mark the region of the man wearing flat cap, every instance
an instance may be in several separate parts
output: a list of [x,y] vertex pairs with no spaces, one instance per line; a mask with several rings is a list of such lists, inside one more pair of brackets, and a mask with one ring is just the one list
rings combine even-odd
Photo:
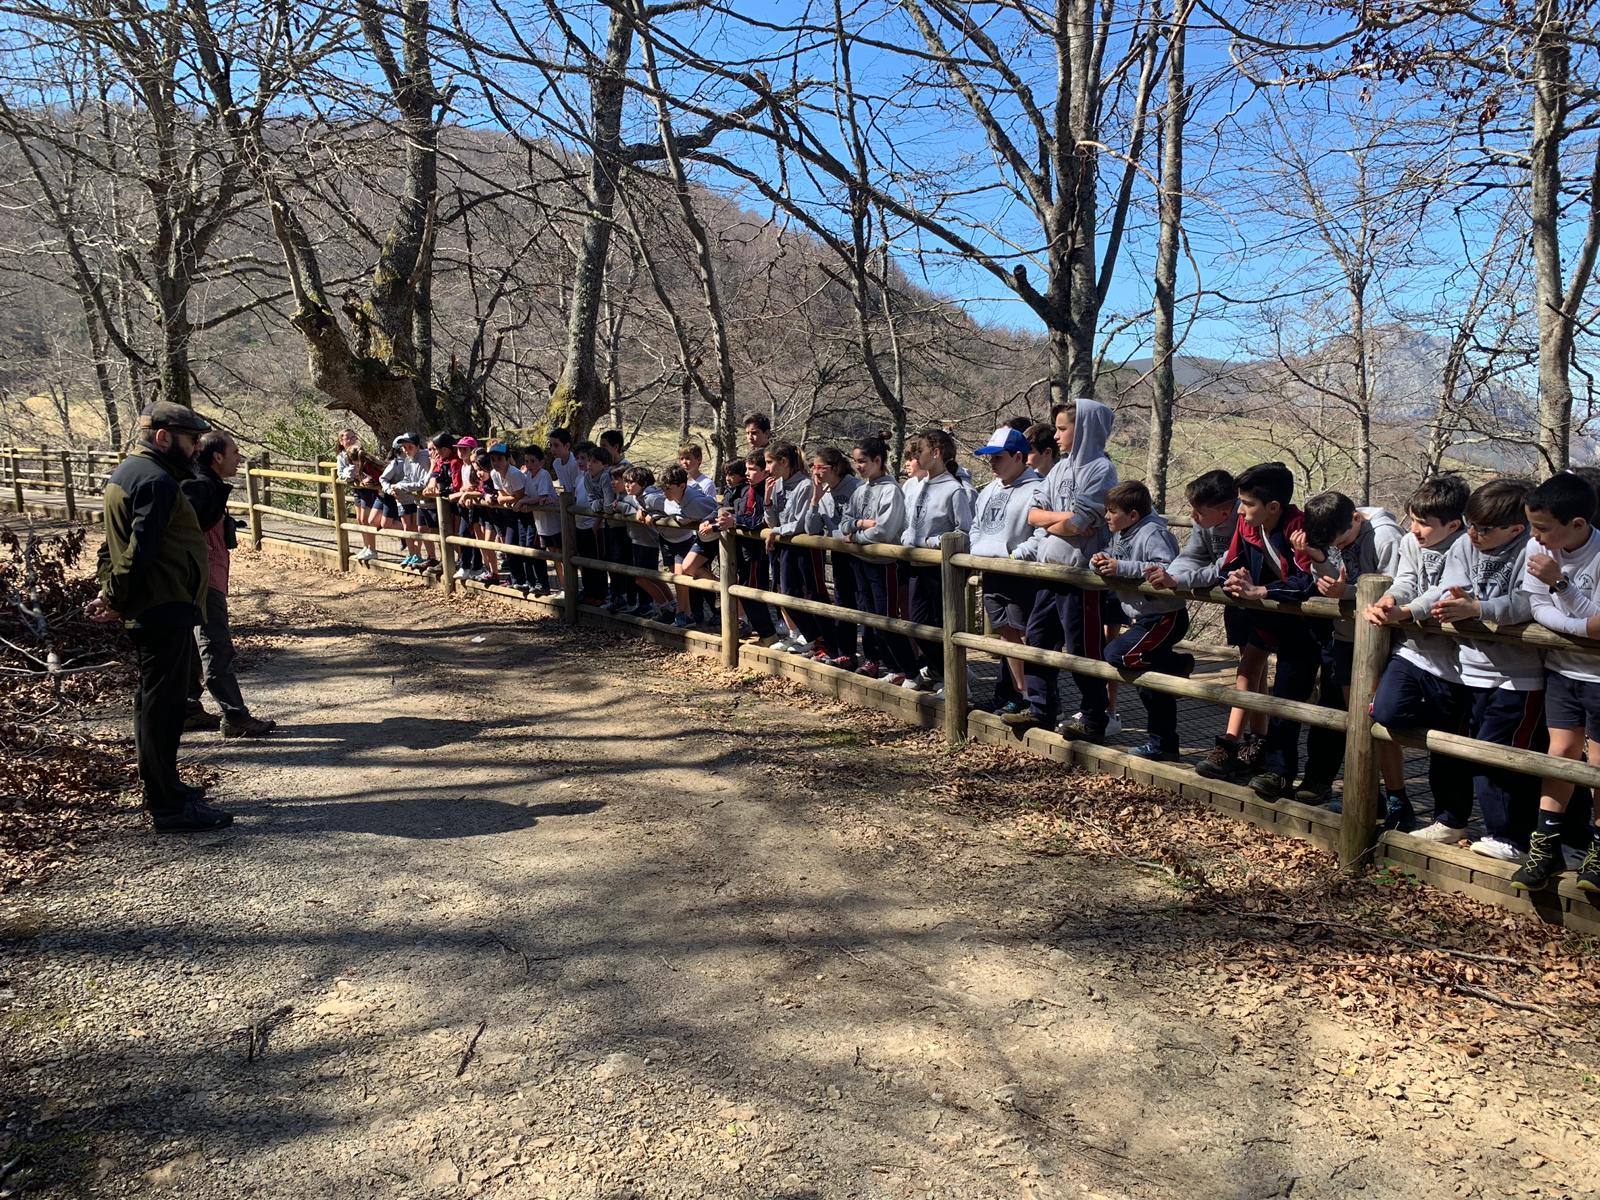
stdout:
[[197,439],[212,427],[186,406],[158,401],[142,410],[136,447],[110,476],[104,495],[104,540],[97,565],[101,593],[88,607],[88,616],[99,621],[123,620],[134,644],[139,678],[134,707],[134,736],[144,803],[158,832],[195,832],[231,825],[233,816],[204,803],[202,790],[182,783],[176,765],[195,650],[194,629],[201,621],[208,598],[208,547],[195,512],[180,485],[191,476]]

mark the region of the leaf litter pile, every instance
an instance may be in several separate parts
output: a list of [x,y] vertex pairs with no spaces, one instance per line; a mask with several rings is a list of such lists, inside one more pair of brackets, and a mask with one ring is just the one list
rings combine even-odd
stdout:
[[1129,780],[1061,767],[1008,748],[970,745],[952,759],[943,787],[952,809],[1004,825],[1021,846],[1038,855],[1084,854],[1121,860],[1171,883],[1170,902],[1151,915],[1172,925],[1171,950],[1201,968],[1218,970],[1224,985],[1331,1006],[1395,1031],[1437,1030],[1469,1057],[1481,1052],[1484,1033],[1518,1039],[1533,1036],[1592,1044],[1599,1030],[1600,969],[1593,940],[1475,900],[1422,885],[1408,876],[1385,870],[1350,878],[1329,853],[1298,839],[1277,835],[1214,811],[1198,801]]
[[1281,836],[1221,814],[1196,800],[1128,780],[1051,763],[1017,749],[972,743],[948,754],[935,736],[909,729],[883,714],[854,709],[773,676],[715,670],[708,661],[665,652],[650,675],[665,677],[664,695],[691,681],[818,711],[849,712],[865,743],[892,747],[895,754],[923,753],[935,766],[934,800],[953,814],[989,823],[1021,849],[1041,857],[1084,856],[1128,865],[1167,885],[1147,919],[1161,923],[1172,964],[1211,980],[1217,995],[1255,994],[1264,1002],[1292,998],[1342,1013],[1397,1036],[1427,1036],[1438,1046],[1473,1059],[1492,1041],[1542,1040],[1561,1058],[1567,1048],[1600,1043],[1600,967],[1595,940],[1382,870],[1350,878],[1329,853],[1299,839]]
[[0,527],[0,737],[6,769],[0,777],[0,894],[39,882],[56,869],[111,815],[124,807],[120,795],[131,782],[130,747],[126,738],[108,738],[84,730],[85,719],[109,697],[125,697],[132,678],[121,627],[91,623],[82,614],[83,606],[96,594],[97,584],[83,562],[86,534],[81,528],[58,534]]

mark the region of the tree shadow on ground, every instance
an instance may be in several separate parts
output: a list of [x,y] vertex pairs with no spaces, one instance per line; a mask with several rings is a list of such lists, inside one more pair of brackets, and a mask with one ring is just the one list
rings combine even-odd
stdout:
[[490,837],[532,828],[542,818],[591,815],[607,807],[604,801],[585,800],[524,805],[466,795],[457,797],[417,796],[388,799],[295,803],[276,809],[270,822],[236,826],[234,836],[276,836],[305,834],[360,833],[405,839],[438,840]]

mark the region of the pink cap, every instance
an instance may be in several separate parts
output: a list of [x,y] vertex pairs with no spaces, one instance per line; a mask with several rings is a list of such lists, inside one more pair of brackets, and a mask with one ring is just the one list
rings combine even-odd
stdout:
[[469,435],[464,436],[457,440],[456,445],[458,449],[477,449],[479,445],[478,441],[473,437]]

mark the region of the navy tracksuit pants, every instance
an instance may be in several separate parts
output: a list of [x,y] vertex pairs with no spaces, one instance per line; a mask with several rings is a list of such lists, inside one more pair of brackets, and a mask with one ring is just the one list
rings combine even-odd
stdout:
[[[1104,658],[1110,665],[1127,670],[1151,670],[1172,674],[1179,661],[1174,646],[1188,633],[1190,621],[1186,608],[1135,618],[1105,649]],[[1180,749],[1177,727],[1177,696],[1141,686],[1138,693],[1147,715],[1147,727],[1150,737],[1164,753],[1176,755]]]
[[[1032,647],[1075,654],[1086,658],[1103,659],[1104,630],[1101,609],[1102,591],[1065,585],[1046,585],[1040,589],[1027,623],[1026,644]],[[1053,724],[1060,716],[1058,670],[1029,663],[1024,670],[1029,709],[1039,720]],[[1103,729],[1108,719],[1108,694],[1105,680],[1074,674],[1085,722]]]

